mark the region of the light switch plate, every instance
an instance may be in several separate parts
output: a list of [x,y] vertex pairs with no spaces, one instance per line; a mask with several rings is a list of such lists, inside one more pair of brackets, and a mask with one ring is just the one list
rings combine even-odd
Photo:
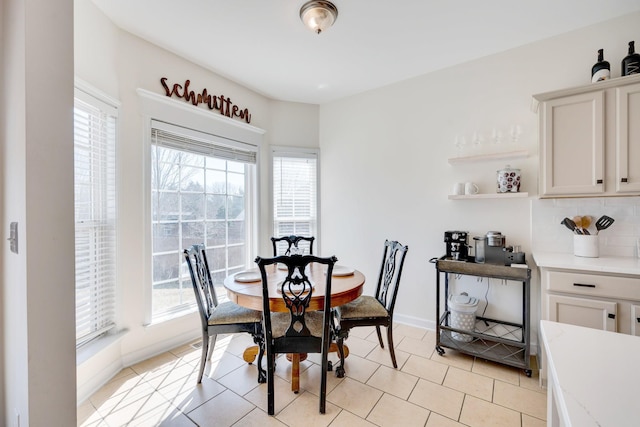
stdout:
[[10,236],[8,240],[10,241],[10,248],[11,252],[18,253],[18,223],[16,222],[11,222],[10,225]]

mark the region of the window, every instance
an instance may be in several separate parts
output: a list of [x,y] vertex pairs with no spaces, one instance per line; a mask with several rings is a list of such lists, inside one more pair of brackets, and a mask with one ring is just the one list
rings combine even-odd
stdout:
[[117,108],[76,87],[74,109],[74,177],[75,213],[76,322],[76,345],[80,346],[105,333],[115,326],[116,263],[115,259],[116,231],[116,189],[115,174],[116,130]]
[[255,215],[252,211],[257,148],[213,135],[154,121],[151,131],[152,277],[152,317],[156,318],[195,307],[195,299],[190,277],[182,251],[194,244],[205,244],[213,281],[221,300],[225,299],[223,281],[225,277],[246,268],[253,254],[252,225]]
[[274,148],[272,152],[273,164],[273,204],[274,208],[273,215],[274,219],[273,228],[273,236],[300,235],[317,237],[318,229],[317,213],[318,209],[318,154],[316,150],[309,150],[285,148]]

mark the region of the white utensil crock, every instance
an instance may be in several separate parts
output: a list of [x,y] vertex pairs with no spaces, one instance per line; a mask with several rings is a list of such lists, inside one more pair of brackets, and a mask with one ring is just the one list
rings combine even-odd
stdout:
[[595,258],[599,257],[599,235],[574,235],[574,256]]

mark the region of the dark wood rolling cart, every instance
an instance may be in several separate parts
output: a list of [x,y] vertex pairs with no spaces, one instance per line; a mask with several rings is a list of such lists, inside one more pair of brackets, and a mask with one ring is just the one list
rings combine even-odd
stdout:
[[[464,353],[500,363],[523,369],[528,378],[532,374],[530,358],[530,287],[531,269],[491,264],[483,264],[445,259],[444,257],[430,261],[436,264],[436,312],[438,320],[436,327],[437,340],[436,345],[436,351],[442,356],[445,352],[444,348],[449,348]],[[449,291],[449,279],[451,274],[500,279],[522,283],[522,323],[516,323],[476,316],[475,330],[468,330],[458,329],[451,326],[451,312],[448,301]],[[444,311],[441,310],[441,276],[444,276]],[[465,341],[459,338],[465,336]]]

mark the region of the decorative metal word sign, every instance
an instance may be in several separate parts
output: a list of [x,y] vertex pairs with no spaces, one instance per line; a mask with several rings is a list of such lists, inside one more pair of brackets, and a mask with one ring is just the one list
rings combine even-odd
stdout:
[[230,98],[221,95],[217,96],[208,94],[206,87],[199,95],[193,91],[189,91],[190,80],[185,80],[184,87],[177,83],[173,85],[171,89],[167,83],[167,78],[163,77],[160,81],[165,90],[166,96],[170,97],[175,96],[182,98],[196,106],[202,103],[206,104],[210,110],[217,110],[226,117],[233,118],[237,117],[246,121],[246,123],[250,123],[251,119],[251,115],[247,109],[241,109],[232,103]]

